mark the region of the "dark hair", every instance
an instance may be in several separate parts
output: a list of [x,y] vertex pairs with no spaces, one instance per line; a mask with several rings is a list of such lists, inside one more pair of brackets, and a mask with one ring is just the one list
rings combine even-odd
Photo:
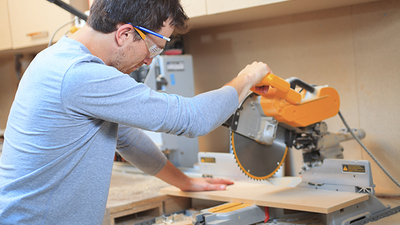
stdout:
[[188,29],[187,23],[188,18],[180,4],[180,0],[95,0],[90,9],[90,14],[86,23],[95,30],[105,33],[110,33],[117,30],[116,25],[119,23],[130,23],[134,25],[141,26],[157,32],[162,28],[163,22],[170,18],[172,19],[170,26],[171,25],[175,26],[175,30],[179,33],[185,33]]

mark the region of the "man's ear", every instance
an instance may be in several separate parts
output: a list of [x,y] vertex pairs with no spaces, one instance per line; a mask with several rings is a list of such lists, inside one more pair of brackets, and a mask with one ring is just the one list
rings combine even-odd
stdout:
[[132,25],[128,24],[124,24],[119,26],[115,34],[116,41],[119,46],[125,45],[124,44],[125,42],[129,40],[132,35],[134,35],[133,30],[133,29]]

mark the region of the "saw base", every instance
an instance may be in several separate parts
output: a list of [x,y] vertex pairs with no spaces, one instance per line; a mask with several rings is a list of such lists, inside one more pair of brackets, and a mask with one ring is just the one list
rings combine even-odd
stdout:
[[265,220],[265,215],[266,215],[264,207],[258,207],[260,206],[238,203],[228,203],[212,208],[202,210],[195,218],[195,225],[205,224],[203,225],[233,225],[250,224],[254,224]]

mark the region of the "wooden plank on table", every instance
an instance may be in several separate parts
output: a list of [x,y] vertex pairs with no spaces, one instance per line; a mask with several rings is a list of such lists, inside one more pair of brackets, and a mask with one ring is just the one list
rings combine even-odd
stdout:
[[239,202],[253,204],[261,206],[279,208],[327,214],[369,199],[369,195],[357,193],[328,191],[303,188],[289,187],[283,187],[263,184],[240,182],[235,182],[235,184],[227,187],[225,191],[184,192],[181,192],[178,188],[170,186],[161,189],[161,193],[170,195],[211,200],[230,202]]

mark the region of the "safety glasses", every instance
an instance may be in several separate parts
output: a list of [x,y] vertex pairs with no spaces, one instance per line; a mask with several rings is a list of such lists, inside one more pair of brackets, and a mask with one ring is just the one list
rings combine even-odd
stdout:
[[161,48],[148,38],[146,38],[146,36],[142,31],[146,32],[155,36],[159,38],[163,39],[167,41],[170,41],[170,38],[164,36],[160,34],[140,26],[135,26],[130,23],[127,24],[129,24],[133,26],[133,27],[140,36],[145,42],[150,53],[150,58],[153,58],[160,54],[163,50],[163,48]]

